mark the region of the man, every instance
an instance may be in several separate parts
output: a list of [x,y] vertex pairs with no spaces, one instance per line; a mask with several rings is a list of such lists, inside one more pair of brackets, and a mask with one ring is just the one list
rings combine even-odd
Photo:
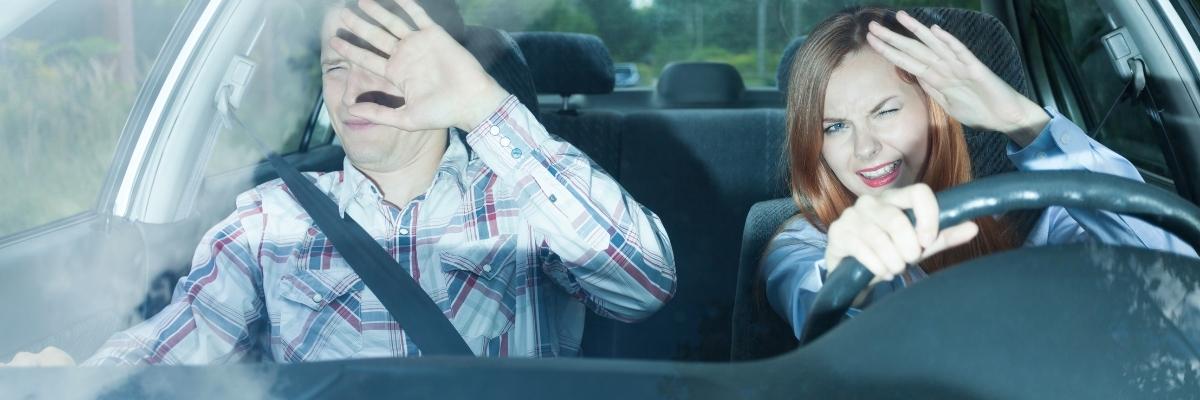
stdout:
[[[606,317],[629,321],[645,318],[674,295],[675,269],[669,242],[658,218],[639,205],[573,146],[552,138],[525,107],[498,85],[474,58],[412,0],[396,1],[416,24],[417,31],[372,0],[363,0],[358,6],[380,25],[370,24],[337,2],[328,9],[322,25],[322,72],[328,110],[347,155],[343,172],[308,175],[336,202],[340,211],[353,217],[392,254],[439,306],[476,355],[536,357],[574,355],[579,349],[586,307]],[[191,272],[178,283],[172,303],[154,317],[113,337],[84,364],[193,364],[236,361],[262,341],[269,356],[279,362],[419,355],[420,351],[290,195],[278,179],[239,195],[235,212],[210,230],[196,251]],[[12,365],[69,363],[69,356],[52,348],[35,355],[21,354]],[[369,52],[342,39],[354,36],[376,48]],[[398,109],[362,99],[394,98]],[[468,131],[465,141],[450,127]]]

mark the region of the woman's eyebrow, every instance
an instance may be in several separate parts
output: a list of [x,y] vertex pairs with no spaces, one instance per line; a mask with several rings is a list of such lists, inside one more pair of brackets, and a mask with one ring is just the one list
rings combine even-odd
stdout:
[[877,112],[882,108],[883,108],[884,104],[891,100],[896,98],[897,96],[893,95],[886,98],[885,98],[876,104],[868,114],[873,114]]

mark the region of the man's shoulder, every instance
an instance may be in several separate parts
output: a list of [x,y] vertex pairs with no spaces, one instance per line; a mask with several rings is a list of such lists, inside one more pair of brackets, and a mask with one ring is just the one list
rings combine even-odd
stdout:
[[[246,216],[256,213],[263,213],[275,216],[281,216],[289,214],[304,214],[303,210],[295,200],[285,182],[280,177],[260,184],[253,188],[238,195],[236,201],[237,213],[242,216]],[[343,171],[333,171],[329,172],[302,172],[303,176],[328,195],[340,184],[343,178]]]

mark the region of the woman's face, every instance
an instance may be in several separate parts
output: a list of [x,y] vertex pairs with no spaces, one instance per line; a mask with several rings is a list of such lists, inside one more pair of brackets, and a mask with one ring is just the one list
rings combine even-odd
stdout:
[[923,98],[917,87],[902,80],[893,65],[868,47],[847,55],[832,74],[826,90],[822,127],[824,136],[822,157],[838,179],[855,195],[874,194],[889,188],[905,186],[916,182],[926,160],[928,150],[929,132],[928,112]]

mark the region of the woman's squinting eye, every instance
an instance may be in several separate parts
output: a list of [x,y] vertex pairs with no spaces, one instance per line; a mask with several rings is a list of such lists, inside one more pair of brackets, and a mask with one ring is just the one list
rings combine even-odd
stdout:
[[889,108],[891,109],[886,109],[881,111],[876,114],[879,116],[886,116],[894,114],[899,111],[899,108]]
[[841,130],[845,128],[845,124],[841,122],[837,122],[828,124],[823,128],[824,134],[831,134],[836,133]]
[[337,70],[341,70],[345,67],[341,64],[337,64],[335,65],[327,66],[324,73],[328,73],[333,72]]

